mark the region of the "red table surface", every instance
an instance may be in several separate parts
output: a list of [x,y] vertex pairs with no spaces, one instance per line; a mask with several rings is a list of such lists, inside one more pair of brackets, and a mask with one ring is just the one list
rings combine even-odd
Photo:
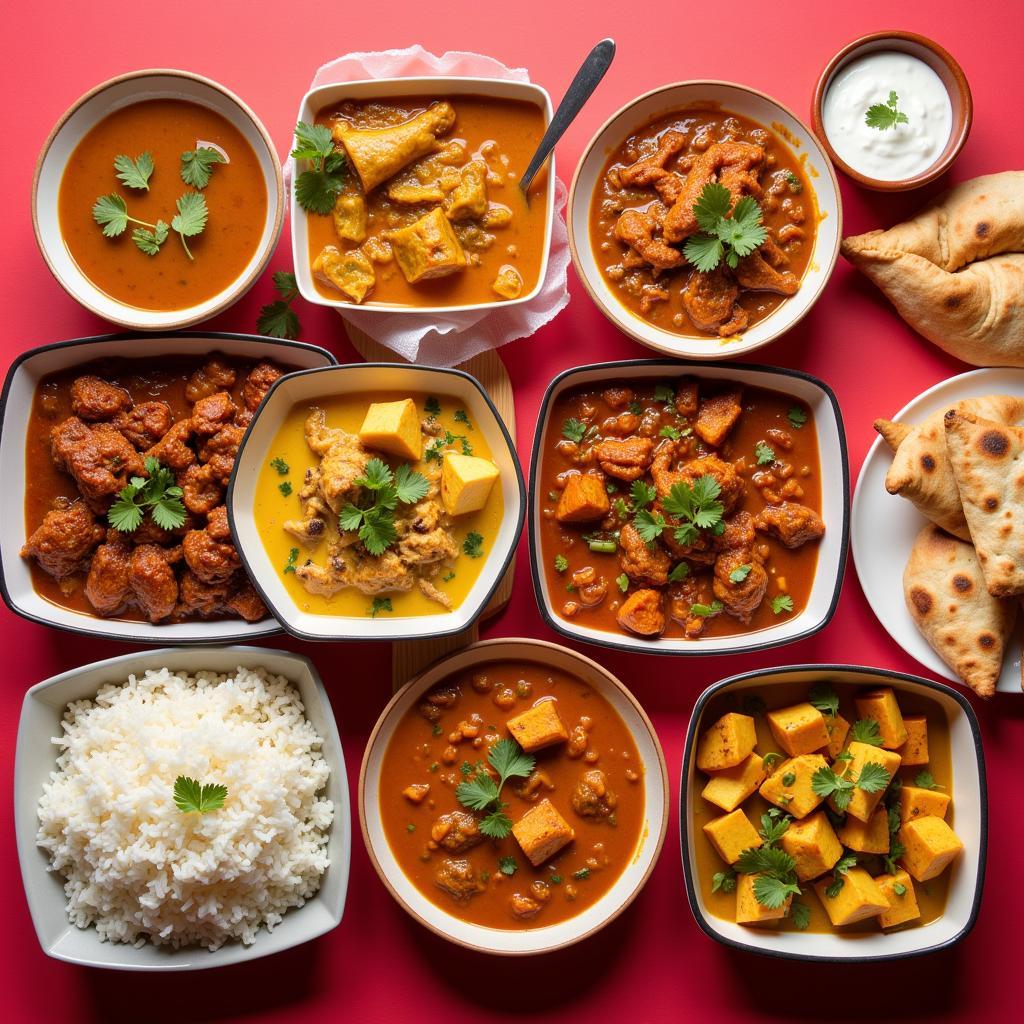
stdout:
[[[464,1021],[525,1016],[563,1021],[762,1020],[1011,1019],[1024,891],[1019,882],[1024,698],[1007,695],[979,705],[989,780],[991,823],[986,893],[975,930],[959,947],[927,958],[879,966],[802,965],[730,951],[702,935],[692,918],[684,892],[675,809],[660,862],[634,905],[605,931],[574,949],[526,962],[483,957],[448,944],[409,919],[377,881],[356,829],[345,919],[335,931],[313,943],[251,964],[188,976],[145,976],[76,968],[44,957],[36,942],[21,887],[11,808],[14,744],[23,692],[51,674],[125,652],[125,645],[77,638],[22,621],[3,609],[0,630],[7,659],[0,691],[0,860],[2,1013],[7,1021],[232,1020]],[[771,93],[806,119],[817,74],[835,51],[860,34],[896,26],[930,35],[953,52],[969,77],[975,100],[975,127],[950,179],[1023,166],[1020,66],[1024,45],[1021,11],[1010,3],[912,2],[634,5],[527,0],[494,6],[475,0],[300,5],[234,0],[205,5],[52,2],[7,4],[5,17],[2,189],[6,214],[2,231],[3,363],[37,344],[106,332],[108,325],[78,307],[51,278],[34,246],[28,202],[36,153],[59,114],[89,87],[115,74],[145,66],[187,68],[220,80],[254,106],[284,153],[301,96],[319,64],[341,53],[421,43],[431,50],[472,49],[524,67],[558,99],[589,46],[605,33],[618,39],[618,57],[604,83],[557,148],[559,174],[567,181],[589,136],[622,103],[654,86],[689,78],[734,79]],[[926,387],[967,368],[918,338],[870,285],[841,260],[826,293],[800,326],[752,359],[806,370],[829,382],[842,402],[854,476],[874,436],[871,420],[890,414]],[[676,803],[684,733],[695,698],[712,681],[748,669],[804,662],[852,662],[913,672],[924,671],[889,639],[868,608],[851,563],[833,623],[815,638],[764,655],[678,660],[578,649],[599,657],[632,688],[652,716],[664,746]],[[552,376],[571,365],[651,355],[606,322],[570,271],[571,305],[535,337],[502,350],[517,392],[518,448],[526,467],[540,398]],[[309,646],[277,639],[269,643],[312,655],[332,696],[353,786],[367,735],[390,692],[390,650],[383,644]],[[841,179],[847,234],[899,220],[944,183],[912,196],[865,193]],[[539,619],[523,537],[512,604],[483,634],[558,639]],[[329,347],[344,361],[357,358],[332,311],[301,305],[302,339]],[[242,302],[207,325],[210,329],[253,331],[258,307],[271,297],[269,273]],[[287,228],[271,267],[290,267]]]

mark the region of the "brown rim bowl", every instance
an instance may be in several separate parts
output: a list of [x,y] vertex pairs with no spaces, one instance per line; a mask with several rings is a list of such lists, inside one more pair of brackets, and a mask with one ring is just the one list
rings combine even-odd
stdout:
[[[664,842],[669,816],[669,787],[664,754],[653,726],[637,700],[620,681],[597,662],[557,644],[525,638],[506,638],[475,643],[433,664],[398,691],[383,711],[368,740],[361,768],[358,790],[360,824],[368,854],[382,882],[403,909],[437,935],[466,948],[497,955],[522,956],[549,952],[577,943],[603,928],[625,910],[643,888],[657,861]],[[434,903],[407,877],[391,849],[381,823],[379,792],[382,761],[398,723],[409,712],[415,713],[415,703],[426,690],[454,674],[476,666],[497,661],[528,662],[558,669],[574,676],[599,692],[620,716],[633,737],[644,765],[645,817],[637,849],[607,893],[576,916],[554,924],[520,929],[501,929],[472,924]]]
[[[918,34],[893,29],[862,36],[841,49],[829,62],[819,76],[812,101],[811,118],[814,132],[833,164],[856,183],[868,189],[891,192],[911,190],[934,181],[951,167],[967,140],[973,120],[973,103],[970,88],[963,70],[949,52],[932,40]],[[835,75],[855,59],[867,54],[882,51],[907,53],[928,65],[941,79],[950,97],[953,123],[950,136],[944,149],[935,162],[919,174],[912,177],[889,181],[872,178],[856,170],[838,156],[826,135],[822,117],[824,98]]]
[[[283,226],[284,190],[281,166],[272,139],[253,111],[237,96],[218,83],[202,76],[177,69],[145,69],[121,75],[99,84],[76,101],[57,122],[44,143],[36,165],[32,189],[32,218],[36,241],[45,262],[59,284],[85,308],[108,321],[138,330],[163,331],[186,327],[206,320],[225,310],[245,294],[263,272],[273,253]],[[133,307],[103,292],[78,268],[64,241],[59,224],[58,199],[62,175],[79,142],[97,123],[115,110],[149,99],[180,99],[212,109],[230,122],[251,145],[259,163],[267,193],[267,208],[262,232],[256,251],[240,274],[223,290],[203,302],[178,310],[160,311]]]

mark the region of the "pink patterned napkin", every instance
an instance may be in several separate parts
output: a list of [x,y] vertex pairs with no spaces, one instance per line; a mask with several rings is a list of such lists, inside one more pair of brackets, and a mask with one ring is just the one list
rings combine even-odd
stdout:
[[[438,366],[454,366],[487,349],[493,349],[531,334],[554,318],[568,304],[567,269],[570,260],[564,212],[567,192],[562,182],[556,179],[554,222],[552,226],[550,257],[542,289],[532,301],[509,307],[498,304],[481,311],[442,315],[393,314],[345,308],[339,311],[347,321],[410,362]],[[482,77],[528,82],[530,77],[524,68],[509,68],[492,58],[468,52],[450,51],[438,57],[418,45],[404,49],[348,54],[320,67],[311,86],[376,78],[429,76]],[[293,162],[289,159],[285,178],[292,180]]]

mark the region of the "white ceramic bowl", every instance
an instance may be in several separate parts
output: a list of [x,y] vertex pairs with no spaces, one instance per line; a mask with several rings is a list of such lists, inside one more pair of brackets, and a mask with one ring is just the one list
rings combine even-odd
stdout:
[[[860,962],[898,959],[933,952],[956,944],[972,929],[979,911],[984,880],[988,830],[987,788],[978,720],[966,699],[948,686],[911,675],[851,665],[817,664],[761,670],[731,677],[710,686],[697,701],[687,731],[680,790],[680,834],[687,895],[696,921],[707,935],[731,947],[782,958],[839,962]],[[694,802],[701,799],[702,782],[695,778],[695,743],[704,728],[702,718],[710,699],[722,693],[755,691],[764,698],[773,685],[805,681],[808,686],[821,679],[867,686],[885,686],[932,699],[945,714],[950,732],[953,773],[952,796],[957,834],[966,848],[952,867],[948,899],[944,915],[927,925],[884,934],[880,932],[817,933],[750,928],[716,917],[707,910],[696,864],[695,842],[705,840],[692,829]]]
[[[473,77],[411,77],[364,80],[316,87],[305,95],[300,105],[297,120],[312,123],[319,111],[345,100],[363,101],[396,97],[423,97],[427,99],[456,99],[460,96],[483,96],[491,98],[524,101],[539,107],[543,111],[545,127],[553,117],[550,96],[541,86],[532,83]],[[535,286],[528,292],[515,299],[464,305],[402,305],[368,300],[356,305],[349,301],[326,297],[316,288],[311,271],[309,255],[308,214],[298,204],[291,187],[290,212],[293,264],[300,293],[309,302],[335,308],[342,312],[371,310],[386,313],[435,314],[439,315],[512,306],[530,301],[540,292],[546,275],[554,214],[555,158],[553,153],[548,161],[544,200],[546,213],[542,260]]]
[[[887,493],[884,482],[894,456],[882,437],[876,437],[861,467],[852,507],[852,554],[861,588],[880,624],[905,652],[934,674],[965,685],[924,638],[905,604],[902,576],[916,537],[928,520],[906,499]],[[928,416],[968,398],[997,394],[1024,395],[1024,368],[997,367],[972,370],[939,382],[919,395],[891,417],[895,421],[918,424]],[[1022,694],[1022,643],[1018,629],[1008,639],[1001,672],[995,689],[1001,693]]]
[[[359,812],[364,841],[378,875],[396,900],[412,917],[443,938],[476,951],[505,955],[527,955],[553,951],[587,938],[618,916],[636,897],[645,884],[660,854],[668,823],[668,780],[664,756],[654,728],[641,706],[621,682],[598,663],[559,645],[525,638],[510,638],[479,642],[435,663],[401,689],[386,707],[368,740],[359,779]],[[613,886],[601,899],[575,917],[556,924],[522,930],[483,927],[461,920],[427,899],[406,876],[388,844],[381,820],[379,800],[381,764],[396,726],[424,692],[455,673],[493,661],[534,662],[574,675],[598,691],[621,717],[635,741],[644,766],[645,821],[639,848]]]
[[[282,228],[284,207],[281,165],[269,134],[251,109],[241,99],[216,82],[193,73],[170,69],[148,69],[122,75],[104,82],[85,94],[61,117],[44,144],[36,167],[32,193],[32,215],[37,243],[49,269],[64,289],[85,308],[109,321],[138,330],[168,330],[185,327],[207,319],[229,307],[249,290],[266,266],[276,246]],[[239,277],[219,293],[201,303],[179,310],[163,311],[144,310],[124,304],[97,288],[81,271],[69,253],[61,234],[58,215],[58,196],[62,176],[75,147],[96,124],[112,112],[142,100],[181,98],[218,112],[241,132],[258,158],[267,192],[267,211],[263,231],[255,253]]]
[[326,350],[310,345],[247,335],[208,333],[186,333],[162,337],[118,335],[72,340],[29,350],[15,359],[8,371],[0,401],[0,470],[7,485],[0,492],[0,520],[13,526],[0,532],[0,592],[9,609],[28,620],[85,635],[138,643],[176,644],[237,642],[275,634],[281,629],[271,617],[253,624],[240,620],[198,621],[168,624],[154,624],[85,614],[51,603],[34,590],[28,563],[18,555],[26,537],[24,529],[25,480],[32,467],[25,467],[25,438],[36,386],[43,376],[104,358],[145,358],[172,355],[192,355],[199,363],[211,351],[253,360],[268,359],[300,369],[333,365],[334,357]]
[[[348,883],[351,840],[349,793],[342,747],[329,698],[312,662],[299,655],[262,647],[164,649],[125,655],[77,668],[37,684],[25,696],[18,732],[14,776],[14,811],[19,861],[30,912],[40,944],[48,956],[86,966],[141,971],[175,971],[198,970],[249,961],[305,943],[335,928],[342,918]],[[62,734],[61,719],[69,701],[92,698],[103,684],[126,681],[129,675],[167,666],[171,671],[229,673],[239,667],[258,668],[286,677],[299,690],[307,717],[323,740],[323,754],[331,770],[326,793],[335,806],[335,817],[327,847],[330,863],[316,895],[301,907],[290,910],[271,933],[262,928],[251,947],[233,941],[212,952],[202,948],[171,949],[147,944],[141,947],[101,941],[94,928],[81,929],[68,921],[62,876],[48,870],[49,855],[36,845],[38,803],[45,783],[55,768],[57,749],[49,740]]]
[[[513,441],[489,396],[476,379],[463,371],[387,363],[364,363],[335,366],[290,375],[274,383],[245,435],[227,493],[228,518],[242,560],[267,606],[288,632],[301,639],[332,641],[402,640],[452,635],[470,627],[483,611],[507,569],[521,534],[525,513],[525,487]],[[461,400],[476,431],[484,435],[498,469],[505,512],[497,535],[492,541],[476,583],[458,608],[435,615],[358,617],[311,614],[298,608],[284,585],[279,567],[271,561],[258,531],[254,513],[255,495],[260,470],[270,457],[275,435],[294,404],[350,393],[371,395],[380,391],[449,394]]]
[[[693,81],[659,87],[626,104],[604,124],[586,148],[573,178],[569,200],[569,243],[573,262],[583,284],[603,314],[619,328],[644,345],[670,356],[697,359],[717,359],[739,356],[761,348],[796,325],[817,301],[835,266],[841,235],[841,198],[832,166],[813,133],[788,109],[765,94],[745,86],[722,81]],[[626,309],[603,278],[591,243],[589,225],[592,197],[608,157],[626,138],[655,117],[690,106],[709,103],[748,118],[775,132],[803,162],[820,216],[814,247],[798,293],[784,301],[773,313],[738,336],[726,339],[685,337],[657,327]]]
[[[829,623],[837,607],[844,574],[849,537],[849,469],[844,427],[838,401],[828,384],[800,371],[749,364],[668,362],[661,360],[633,360],[598,364],[566,370],[551,382],[542,401],[534,441],[530,477],[530,512],[531,560],[534,588],[541,615],[552,628],[566,637],[613,649],[682,656],[732,654],[781,646],[814,635]],[[650,639],[586,626],[581,620],[564,618],[552,605],[541,565],[539,480],[544,456],[542,445],[554,404],[564,391],[594,382],[628,385],[632,381],[673,380],[686,374],[700,381],[727,381],[774,390],[802,400],[811,408],[816,427],[822,479],[822,516],[827,530],[819,544],[817,568],[808,602],[799,614],[788,616],[768,629],[727,636],[692,639],[674,638]]]

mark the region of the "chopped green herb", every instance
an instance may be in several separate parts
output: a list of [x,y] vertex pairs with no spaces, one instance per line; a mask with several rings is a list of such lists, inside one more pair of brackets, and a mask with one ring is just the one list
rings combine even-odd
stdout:
[[284,271],[276,271],[273,276],[273,285],[280,298],[261,307],[257,320],[257,329],[260,334],[286,339],[296,338],[300,334],[301,326],[297,315],[292,307],[292,302],[299,294],[295,274]]
[[406,827],[407,833],[411,833],[416,831],[416,825],[413,823],[407,823]]
[[808,418],[806,413],[800,406],[793,406],[788,411],[788,418],[791,425],[796,429],[800,429],[806,423]]
[[392,600],[388,598],[375,597],[368,611],[371,617],[375,618],[378,614],[385,613],[389,613],[393,611]]
[[209,147],[200,147],[195,150],[184,151],[181,155],[180,175],[185,184],[203,190],[209,183],[215,165],[227,162],[219,150]]
[[344,532],[356,532],[359,539],[370,554],[376,556],[383,554],[397,539],[394,511],[398,503],[412,505],[424,498],[430,486],[426,477],[402,463],[395,472],[379,458],[372,458],[367,463],[362,476],[353,482],[364,491],[358,505],[348,501],[338,514],[338,526]]
[[891,778],[891,773],[881,764],[874,762],[866,762],[857,779],[857,787],[866,792],[875,793],[885,789]]
[[186,512],[182,500],[183,490],[176,484],[174,474],[170,469],[164,468],[156,458],[150,456],[145,459],[145,468],[148,478],[133,476],[125,487],[119,492],[117,500],[111,505],[107,515],[108,524],[120,532],[133,533],[142,523],[147,510],[153,523],[164,530],[175,530],[186,522]]
[[299,548],[291,548],[289,554],[287,562],[283,569],[283,574],[294,573],[299,555]]
[[662,426],[659,432],[660,436],[669,438],[673,440],[679,440],[682,436],[680,429],[670,425]]
[[279,484],[278,488],[281,494],[286,498],[290,496],[293,490],[290,482],[286,481]]
[[744,698],[742,705],[744,713],[750,716],[755,716],[764,714],[767,710],[766,702],[759,696],[753,695]]
[[270,466],[276,470],[279,475],[284,476],[290,472],[290,466],[280,457],[276,457],[270,461]]
[[428,771],[432,773],[436,773],[439,769],[439,762],[432,762],[428,767]]
[[855,741],[876,746],[881,746],[882,738],[878,722],[871,718],[864,718],[854,723],[850,730],[850,738]]
[[470,532],[463,542],[462,549],[465,554],[472,558],[480,558],[483,554],[483,536],[475,532]]
[[533,770],[536,761],[533,756],[524,752],[514,740],[502,737],[488,751],[487,760],[498,775],[497,781],[486,771],[481,769],[456,787],[456,797],[462,805],[473,811],[486,812],[486,816],[479,822],[480,832],[489,838],[502,839],[510,834],[513,822],[504,812],[505,805],[500,799],[501,790],[507,780],[514,777],[527,778]]
[[896,895],[901,897],[905,895],[907,891],[907,887],[901,883],[898,882],[893,885],[893,890]]
[[937,784],[931,772],[927,770],[922,770],[915,775],[914,784],[917,787],[929,790],[936,790],[944,788]]
[[436,737],[443,734],[443,729],[439,724],[435,724],[432,728],[432,735]]
[[898,97],[896,91],[890,90],[886,103],[877,103],[870,106],[865,114],[865,122],[868,126],[882,131],[895,128],[897,124],[904,124],[909,123],[908,116],[903,112],[898,110]]
[[176,806],[182,813],[195,813],[204,814],[222,807],[228,792],[225,786],[217,784],[200,784],[197,780],[182,776],[177,776],[173,789],[173,799]]
[[325,126],[300,121],[296,126],[294,135],[295,145],[291,153],[292,159],[309,161],[310,166],[296,177],[294,184],[294,194],[297,202],[306,211],[322,215],[330,214],[344,184],[345,156],[335,149],[331,130]]
[[736,887],[736,873],[731,868],[724,871],[713,873],[711,891],[713,893],[720,891],[728,894],[734,892]]
[[622,573],[616,578],[616,582],[621,592],[626,593],[628,589],[630,581],[628,576],[624,573]]
[[176,203],[177,213],[170,222],[171,229],[177,232],[186,254],[190,261],[194,258],[187,245],[186,238],[196,236],[202,233],[205,229],[208,217],[208,210],[205,197],[197,192],[189,192],[179,198]]
[[764,441],[759,441],[755,446],[754,450],[758,466],[772,463],[776,461],[776,454],[773,448]]
[[467,413],[464,409],[460,409],[455,412],[453,417],[455,421],[466,425],[471,431],[473,428]]
[[776,752],[769,752],[764,756],[763,761],[764,767],[768,769],[772,768],[776,764],[783,760],[782,755]]
[[442,576],[442,582],[449,582],[455,578],[456,578],[456,573],[450,570]]
[[668,405],[674,404],[675,398],[675,389],[668,385],[664,384],[657,384],[654,390],[654,400]]
[[788,787],[793,786],[796,780],[796,775],[792,772],[788,772],[783,775],[782,780],[783,785]]
[[744,582],[752,569],[752,564],[744,564],[731,571],[729,575],[730,582],[734,584],[739,584]]
[[810,923],[810,918],[811,914],[809,905],[795,899],[790,908],[790,915],[796,928],[802,931],[807,929]]
[[555,570],[559,573],[564,573],[568,567],[568,561],[563,554],[556,554],[554,561]]
[[825,890],[825,894],[830,899],[835,899],[843,887],[845,881],[844,877],[847,871],[857,865],[857,858],[855,854],[847,853],[836,863],[833,869],[833,881]]
[[830,717],[838,716],[839,706],[839,698],[829,683],[825,682],[819,682],[812,687],[809,694],[809,701],[819,712]]
[[686,578],[690,573],[690,566],[686,561],[682,561],[675,566],[670,573],[668,578],[669,582],[679,582]]
[[735,269],[741,259],[751,254],[767,240],[767,232],[762,223],[762,211],[755,199],[745,195],[732,207],[732,196],[727,188],[717,182],[708,182],[692,208],[700,231],[688,237],[683,252],[689,262],[702,272],[714,270],[724,258],[729,267]]
[[803,190],[803,184],[799,177],[791,170],[787,170],[786,175],[786,180],[789,186],[790,190],[793,194],[801,194]]
[[550,883],[554,885],[559,885],[562,883],[563,879],[562,875],[557,873],[551,875],[549,879]]
[[460,764],[460,771],[465,777],[474,773],[474,766],[469,761],[465,760]]
[[793,609],[793,602],[791,597],[787,594],[783,594],[775,597],[771,601],[771,606],[773,613],[777,615],[783,612],[791,612]]
[[724,605],[719,601],[715,600],[709,605],[698,603],[692,604],[690,608],[690,613],[702,618],[708,618],[717,615],[723,611]]
[[588,867],[584,867],[574,872],[572,878],[579,880],[585,880],[589,878],[592,870]]
[[440,414],[441,408],[439,401],[436,397],[431,396],[426,399],[425,406],[425,412],[431,416],[436,416]]
[[155,167],[151,154],[145,151],[133,160],[126,155],[115,156],[114,165],[116,176],[127,188],[149,191],[149,180],[154,171]]
[[514,856],[504,856],[499,859],[499,869],[502,874],[506,876],[511,876],[516,873],[518,866]]
[[562,436],[578,445],[582,441],[587,431],[587,425],[583,422],[575,418],[571,418],[564,421],[562,431]]

